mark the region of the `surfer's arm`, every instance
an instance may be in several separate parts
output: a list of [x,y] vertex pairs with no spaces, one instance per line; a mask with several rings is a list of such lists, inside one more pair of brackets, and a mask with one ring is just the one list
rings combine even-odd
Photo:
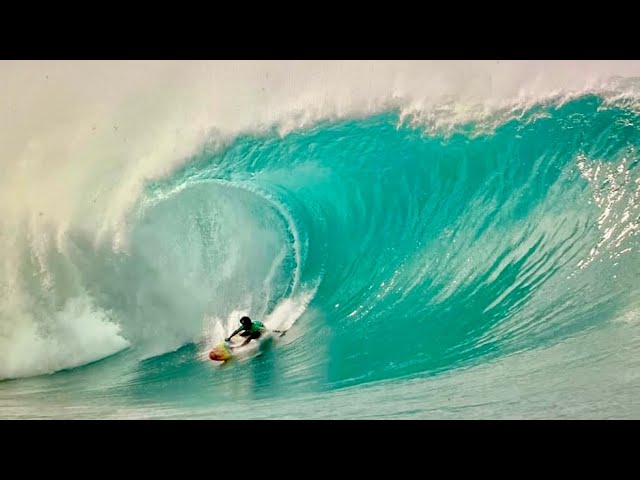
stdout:
[[237,329],[228,337],[227,337],[226,341],[228,341],[234,336],[244,329],[244,327],[242,326]]

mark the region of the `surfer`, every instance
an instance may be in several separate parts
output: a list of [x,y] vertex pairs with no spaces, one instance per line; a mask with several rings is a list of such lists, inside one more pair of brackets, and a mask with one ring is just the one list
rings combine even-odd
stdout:
[[[239,346],[241,347],[246,345],[253,339],[257,339],[261,337],[262,333],[266,331],[266,327],[261,321],[253,321],[247,316],[243,316],[240,320],[241,326],[233,332],[230,336],[225,339],[226,343],[230,341],[232,337],[239,333],[242,337],[246,337],[246,340]],[[273,330],[275,332],[284,335],[285,331]]]

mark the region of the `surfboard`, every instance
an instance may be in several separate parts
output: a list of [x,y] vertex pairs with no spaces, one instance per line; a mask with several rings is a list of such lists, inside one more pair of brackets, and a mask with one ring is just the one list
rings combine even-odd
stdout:
[[209,353],[209,358],[213,361],[217,361],[226,362],[232,358],[232,352],[230,346],[228,342],[222,342],[217,345],[213,347],[213,348]]
[[212,349],[209,353],[210,360],[220,362],[227,362],[236,356],[248,354],[254,352],[259,354],[263,352],[265,348],[271,345],[273,341],[273,337],[269,332],[258,340],[254,340],[244,347],[239,346],[246,340],[242,337],[236,344],[232,344],[232,342],[221,342],[212,348]]

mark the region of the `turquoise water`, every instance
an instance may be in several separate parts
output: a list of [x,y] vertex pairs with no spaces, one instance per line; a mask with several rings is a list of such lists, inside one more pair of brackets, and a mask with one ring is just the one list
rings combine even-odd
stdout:
[[[158,180],[148,181],[127,220],[128,250],[124,252],[93,244],[82,231],[71,232],[65,251],[53,249],[47,254],[48,287],[44,289],[38,271],[42,261],[24,249],[20,281],[34,298],[34,310],[48,319],[74,296],[68,277],[115,326],[126,345],[108,352],[96,361],[42,376],[16,375],[0,383],[0,418],[639,418],[640,410],[639,312],[640,116],[624,103],[606,103],[594,94],[559,103],[534,104],[517,117],[462,125],[455,132],[426,132],[391,110],[372,116],[328,122],[280,136],[276,132],[242,136],[227,144],[203,145],[187,163]],[[206,359],[208,348],[236,326],[241,313],[290,330],[261,355],[243,358],[222,367]],[[44,335],[52,325],[42,321]]]

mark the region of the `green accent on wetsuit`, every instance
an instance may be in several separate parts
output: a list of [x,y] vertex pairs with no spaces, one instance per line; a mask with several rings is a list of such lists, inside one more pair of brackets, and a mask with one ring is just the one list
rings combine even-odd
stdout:
[[266,328],[264,324],[262,322],[258,321],[253,321],[251,327],[248,329],[241,325],[237,330],[233,332],[231,336],[235,335],[240,332],[246,330],[247,330],[252,334],[254,334],[263,330]]
[[265,325],[262,322],[258,321],[253,321],[251,326],[250,329],[250,333],[253,334],[261,331],[265,329]]

